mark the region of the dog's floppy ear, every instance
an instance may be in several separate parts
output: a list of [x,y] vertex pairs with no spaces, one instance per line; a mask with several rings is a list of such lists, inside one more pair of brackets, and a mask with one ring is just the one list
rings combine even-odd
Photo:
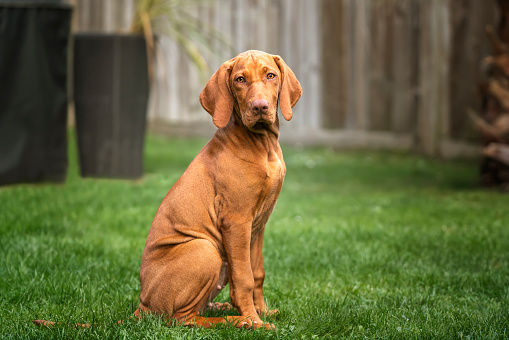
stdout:
[[302,92],[301,86],[298,80],[293,72],[286,64],[283,59],[279,56],[273,56],[274,60],[279,68],[281,73],[282,81],[281,88],[279,96],[279,102],[280,106],[283,116],[287,121],[291,120],[292,116],[292,108],[297,102],[301,96]]
[[230,116],[233,110],[234,99],[228,85],[229,79],[235,58],[223,63],[220,67],[212,76],[201,93],[199,99],[202,106],[213,118],[213,123],[219,128],[226,126],[230,118]]

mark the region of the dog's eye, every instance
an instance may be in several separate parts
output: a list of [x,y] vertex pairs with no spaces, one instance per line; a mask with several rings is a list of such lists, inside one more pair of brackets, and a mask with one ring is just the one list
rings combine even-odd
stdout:
[[239,77],[235,79],[237,80],[236,81],[240,83],[244,83],[246,81],[244,77]]
[[267,76],[268,79],[272,79],[276,77],[277,76],[273,73],[268,73]]

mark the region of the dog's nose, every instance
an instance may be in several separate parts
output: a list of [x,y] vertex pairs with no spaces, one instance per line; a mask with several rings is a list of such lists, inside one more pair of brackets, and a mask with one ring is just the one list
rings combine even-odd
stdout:
[[252,111],[253,111],[259,114],[266,113],[268,112],[269,105],[266,99],[260,99],[252,102],[251,107]]

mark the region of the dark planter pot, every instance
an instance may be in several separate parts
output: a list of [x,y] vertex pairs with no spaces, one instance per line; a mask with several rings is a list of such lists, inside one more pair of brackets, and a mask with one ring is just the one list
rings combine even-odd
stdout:
[[149,91],[146,50],[144,37],[133,35],[101,34],[76,34],[74,42],[74,94],[76,123],[81,175],[87,177],[124,178],[135,179],[143,176],[143,152]]
[[0,185],[31,182],[65,182],[68,164],[67,147],[67,112],[68,108],[67,85],[67,72],[68,50],[72,9],[69,5],[60,4],[55,1],[8,2],[0,1]]

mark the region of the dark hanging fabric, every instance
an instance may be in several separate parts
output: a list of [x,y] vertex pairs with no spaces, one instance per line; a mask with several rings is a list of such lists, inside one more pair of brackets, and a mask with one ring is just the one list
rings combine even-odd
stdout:
[[67,118],[68,98],[67,93],[68,49],[72,11],[72,7],[64,3],[56,1],[0,1],[0,185],[28,182],[53,181],[60,182],[65,180],[68,162],[67,151]]

